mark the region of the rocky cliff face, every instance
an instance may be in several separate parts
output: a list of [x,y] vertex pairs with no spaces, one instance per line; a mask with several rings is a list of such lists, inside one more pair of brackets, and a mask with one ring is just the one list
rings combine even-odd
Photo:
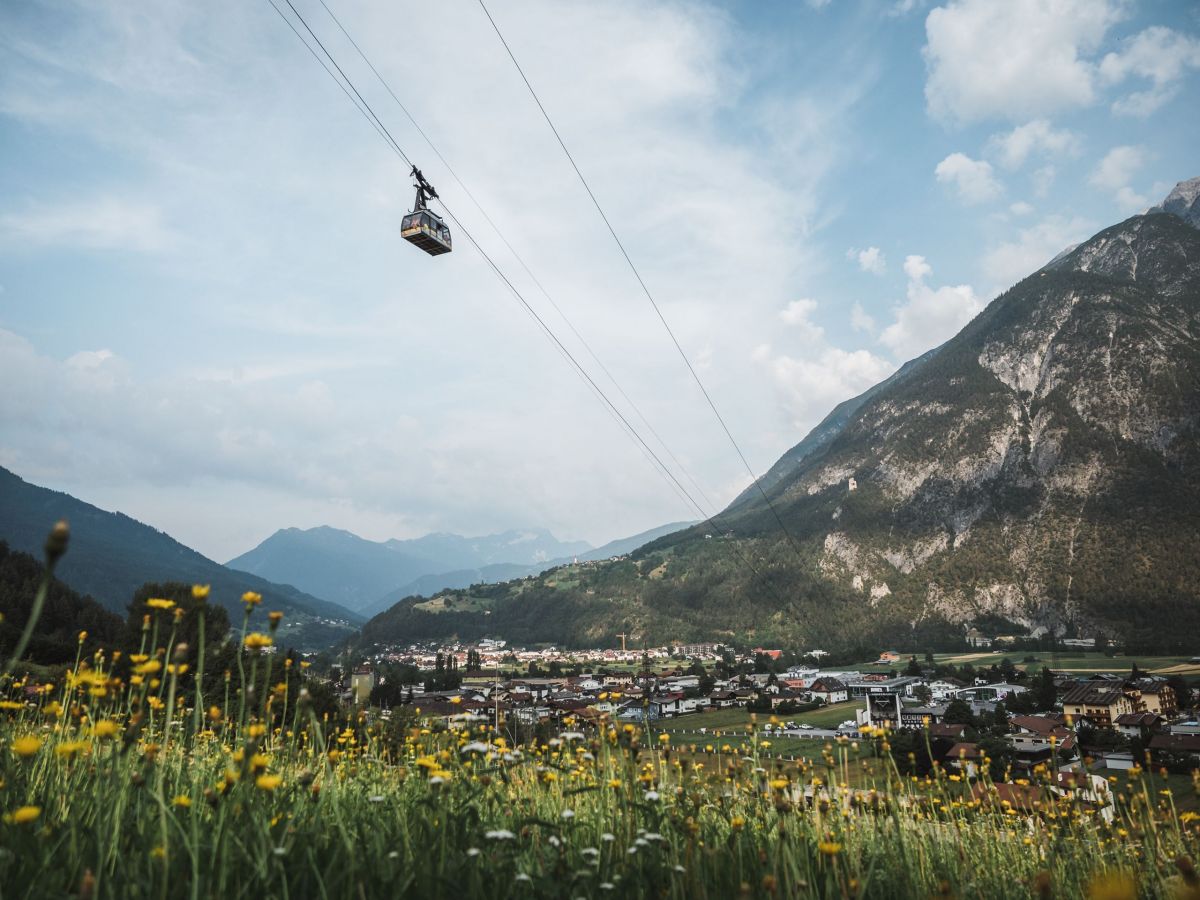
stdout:
[[[769,488],[790,529],[819,545],[816,567],[821,576],[848,587],[881,616],[913,623],[930,616],[961,624],[984,614],[997,614],[1025,626],[1091,634],[1155,628],[1154,617],[1169,614],[1200,622],[1200,587],[1200,297],[1200,178],[1179,185],[1160,207],[1101,232],[1000,296],[955,338],[861,404],[838,433]],[[738,531],[768,535],[769,511],[749,497],[733,513]]]

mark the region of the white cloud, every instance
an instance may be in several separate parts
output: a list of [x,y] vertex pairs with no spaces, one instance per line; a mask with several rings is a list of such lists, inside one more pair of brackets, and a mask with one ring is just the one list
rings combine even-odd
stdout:
[[89,200],[68,202],[56,205],[38,204],[32,205],[22,212],[9,212],[0,217],[0,241],[39,246],[56,245],[104,250],[124,250],[147,253],[162,251],[174,245],[178,236],[165,224],[160,210],[154,205],[112,197],[99,197]]
[[1016,216],[1025,216],[1030,214],[1034,211],[1034,207],[1026,201],[1016,201],[1010,205],[1009,209],[1010,213]]
[[1123,212],[1135,212],[1148,206],[1149,200],[1132,188],[1131,183],[1135,175],[1145,164],[1147,157],[1146,149],[1141,146],[1124,145],[1112,148],[1090,173],[1089,182],[1097,188],[1110,192],[1120,208]]
[[798,435],[804,433],[826,415],[834,405],[867,389],[890,375],[896,369],[894,364],[863,349],[849,351],[827,345],[814,352],[800,356],[781,354],[772,356],[769,348],[760,346],[753,357],[767,367]]
[[923,8],[926,4],[926,0],[895,0],[892,6],[888,9],[887,14],[893,17],[902,17],[907,15],[917,9]]
[[869,333],[873,333],[875,329],[875,319],[867,313],[859,302],[856,302],[852,305],[850,323],[852,328],[856,331]]
[[1095,230],[1094,223],[1082,218],[1053,215],[1034,225],[1020,230],[1015,240],[1003,242],[990,249],[983,257],[983,270],[999,291],[1003,290],[1035,272],[1065,249],[1085,239]]
[[955,334],[983,308],[983,304],[969,285],[930,287],[925,281],[932,273],[932,268],[921,255],[908,255],[903,267],[908,280],[905,302],[894,308],[894,322],[884,329],[879,339],[900,360],[911,359],[940,344]]
[[941,183],[954,185],[960,200],[970,204],[976,204],[992,200],[1000,196],[1003,190],[1001,186],[994,176],[992,167],[987,161],[975,160],[962,153],[957,152],[951,154],[938,163],[935,169],[936,179]]
[[1081,146],[1080,136],[1066,129],[1054,129],[1050,122],[1044,119],[1037,119],[1016,127],[1010,132],[994,135],[989,141],[989,150],[999,158],[1000,164],[1009,169],[1019,169],[1033,153],[1039,153],[1046,156],[1077,155]]
[[796,331],[806,339],[811,340],[820,339],[824,333],[823,328],[812,322],[810,317],[816,310],[819,304],[814,300],[806,298],[791,301],[779,314],[781,320]]
[[920,281],[932,273],[932,268],[923,256],[917,255],[907,255],[903,265],[903,270],[905,274],[910,281]]
[[1112,107],[1115,113],[1145,117],[1172,99],[1178,93],[1179,85],[1188,69],[1200,69],[1200,39],[1179,33],[1167,27],[1155,26],[1144,30],[1129,40],[1124,48],[1106,55],[1099,66],[1102,80],[1111,85],[1120,84],[1130,78],[1149,80],[1151,84],[1148,90],[1134,92],[1115,101]]
[[847,251],[847,258],[856,261],[862,271],[878,275],[884,274],[886,270],[886,259],[880,248],[872,246],[865,249],[851,248]]
[[1119,0],[1005,0],[954,0],[930,12],[927,18],[925,56],[928,72],[925,93],[929,112],[939,120],[964,123],[996,118],[1020,121],[1092,103],[1095,97],[1095,66],[1086,58],[1096,50],[1110,26],[1122,17],[1125,4]]

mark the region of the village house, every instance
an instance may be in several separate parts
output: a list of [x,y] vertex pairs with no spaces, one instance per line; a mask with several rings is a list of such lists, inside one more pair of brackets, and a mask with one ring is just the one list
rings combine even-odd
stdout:
[[983,753],[975,743],[965,742],[958,742],[953,745],[944,757],[947,767],[955,770],[970,778],[977,777],[983,757]]
[[1063,696],[1063,712],[1072,722],[1086,721],[1097,727],[1109,728],[1120,715],[1134,711],[1132,701],[1119,684],[1114,687],[1111,683],[1091,682],[1080,682],[1066,690]]
[[718,690],[710,694],[709,698],[712,708],[727,708],[739,705],[739,699],[736,693],[731,690]]
[[1082,771],[1058,771],[1052,789],[1059,796],[1071,798],[1088,806],[1094,811],[1098,811],[1105,822],[1112,823],[1115,812],[1115,799],[1108,782],[1103,776],[1092,774]]
[[1151,737],[1149,744],[1150,751],[1157,762],[1165,762],[1164,756],[1185,760],[1192,766],[1200,765],[1200,734],[1173,734],[1157,734]]
[[1169,718],[1177,713],[1177,702],[1174,690],[1166,680],[1160,676],[1153,676],[1136,680],[1130,685],[1131,693],[1136,693],[1135,711],[1143,711],[1155,714],[1165,718]]
[[812,697],[827,704],[846,702],[849,698],[849,691],[847,686],[836,678],[828,677],[826,678],[818,678],[809,685],[808,690]]
[[1114,722],[1115,729],[1127,737],[1141,739],[1148,737],[1150,733],[1160,731],[1163,721],[1162,717],[1152,712],[1134,712],[1121,714]]
[[940,701],[952,699],[957,691],[961,689],[965,686],[963,682],[952,678],[936,680],[927,683],[931,698],[935,701]]

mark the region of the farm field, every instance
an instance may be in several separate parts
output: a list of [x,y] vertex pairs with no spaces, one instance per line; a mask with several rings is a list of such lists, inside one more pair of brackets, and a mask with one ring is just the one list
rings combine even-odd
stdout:
[[[1189,664],[1190,656],[1108,656],[1100,652],[1068,652],[1052,653],[1045,651],[1014,650],[999,652],[986,651],[954,654],[934,654],[934,659],[940,663],[952,663],[958,665],[969,663],[977,667],[998,664],[1000,660],[1006,657],[1019,669],[1039,669],[1047,665],[1050,669],[1087,673],[1129,673],[1135,664],[1143,671],[1151,673],[1172,674],[1200,674],[1200,664]],[[1023,661],[1029,656],[1036,658],[1032,663]]]

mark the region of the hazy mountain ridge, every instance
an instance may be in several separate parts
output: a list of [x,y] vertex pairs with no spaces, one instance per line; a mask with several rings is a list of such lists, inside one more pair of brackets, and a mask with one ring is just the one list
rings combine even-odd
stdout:
[[[1195,210],[1194,180],[1171,192],[1186,216],[1152,211],[1103,230],[999,296],[955,337],[864,395],[840,406],[778,463],[764,486],[801,550],[795,554],[757,492],[744,494],[722,515],[736,538],[706,540],[700,528],[652,541],[625,564],[547,572],[536,584],[471,588],[446,609],[405,603],[363,627],[366,640],[401,640],[407,634],[488,633],[564,642],[610,641],[618,629],[650,641],[735,635],[819,644],[896,643],[918,634],[961,635],[965,624],[981,614],[998,615],[1030,628],[1119,637],[1135,642],[1183,640],[1200,629],[1200,558],[1200,351],[1200,233],[1186,218]],[[751,574],[744,559],[758,558]]]
[[525,567],[548,566],[554,561],[592,549],[586,542],[560,541],[544,529],[513,530],[475,538],[437,532],[410,540],[371,541],[344,530],[321,526],[308,529],[288,528],[277,531],[258,546],[226,563],[230,568],[297,585],[309,593],[357,610],[369,608],[401,586],[446,573],[480,570],[497,565],[519,567],[496,577],[516,577]]

